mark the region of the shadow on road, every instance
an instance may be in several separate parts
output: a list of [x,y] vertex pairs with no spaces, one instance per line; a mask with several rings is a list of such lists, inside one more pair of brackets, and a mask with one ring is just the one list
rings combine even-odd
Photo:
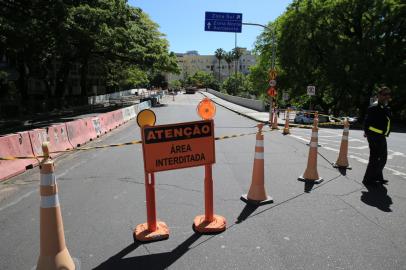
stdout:
[[367,187],[367,191],[362,191],[361,200],[362,202],[366,204],[377,208],[384,212],[392,212],[392,211],[389,206],[393,204],[391,197],[387,195],[387,191],[386,187],[382,185],[379,185],[375,187]]
[[341,173],[341,175],[345,176],[347,174],[346,171],[347,173],[347,168],[343,168],[340,167],[336,169]]
[[121,269],[119,270],[148,269],[166,269],[180,258],[189,251],[189,247],[202,236],[199,234],[195,233],[192,235],[172,251],[171,252],[167,252],[155,254],[145,255],[135,257],[123,258],[142,244],[138,243],[135,243],[128,246],[121,251],[104,262],[95,268],[94,270]]
[[259,206],[260,205],[254,205],[246,204],[246,205],[242,211],[237,218],[236,222],[234,223],[238,224],[246,220]]
[[313,188],[313,187],[315,184],[311,182],[308,182],[308,181],[304,183],[304,192],[306,193],[310,193]]

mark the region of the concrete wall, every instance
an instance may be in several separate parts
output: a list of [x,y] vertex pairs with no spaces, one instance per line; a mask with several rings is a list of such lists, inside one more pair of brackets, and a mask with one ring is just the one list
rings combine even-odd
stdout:
[[233,103],[258,111],[265,111],[265,106],[263,102],[264,101],[250,99],[239,97],[221,93],[217,91],[208,88],[208,92],[218,97]]
[[117,99],[123,96],[135,95],[133,94],[137,93],[140,95],[147,93],[147,90],[145,89],[130,89],[132,90],[128,90],[112,93],[103,95],[93,96],[88,97],[88,104],[91,105],[102,103],[109,101],[111,99]]

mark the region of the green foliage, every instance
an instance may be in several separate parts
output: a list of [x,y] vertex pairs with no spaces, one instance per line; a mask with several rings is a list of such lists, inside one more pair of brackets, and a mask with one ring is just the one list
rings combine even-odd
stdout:
[[169,87],[171,90],[180,91],[182,87],[182,82],[179,80],[174,80],[169,82]]
[[[384,83],[393,89],[394,100],[392,106],[399,119],[400,112],[405,111],[406,93],[406,63],[405,59],[406,51],[406,5],[400,0],[328,0],[295,0],[288,8],[286,12],[268,26],[276,29],[277,41],[277,54],[278,86],[279,90],[288,90],[291,94],[292,102],[308,106],[310,101],[306,96],[306,85],[316,85],[316,95],[311,102],[326,111],[330,109],[336,114],[344,114],[353,113],[358,109],[362,117],[376,86]],[[266,31],[258,38],[256,48],[261,56],[256,68],[268,70],[272,51],[271,33]],[[251,77],[257,80],[260,72],[255,76]]]
[[213,75],[213,74],[202,71],[197,71],[194,75],[188,78],[187,83],[187,84],[191,86],[195,86],[199,88],[211,88],[218,89],[217,84]]
[[82,96],[92,93],[87,74],[94,71],[89,70],[92,64],[96,63],[100,78],[105,78],[105,83],[109,91],[114,91],[126,85],[138,85],[146,83],[146,73],[151,74],[166,72],[179,73],[176,56],[168,51],[169,45],[164,35],[159,32],[157,24],[150,19],[148,15],[138,8],[131,7],[125,0],[50,1],[0,0],[0,54],[5,54],[12,66],[19,74],[18,88],[22,95],[22,100],[27,100],[27,85],[30,78],[42,80],[47,87],[47,96],[55,96],[61,99],[67,94],[69,76],[73,66],[79,64],[80,81]]
[[236,74],[238,75],[233,75],[229,77],[222,83],[221,88],[221,92],[227,93],[227,94],[239,96],[244,97],[250,97],[250,95],[255,95],[253,88],[252,82],[248,79],[248,76],[246,76],[240,73]]
[[219,63],[218,64],[218,80],[221,81],[221,60],[224,59],[226,53],[222,48],[218,48],[215,52],[215,56],[217,59]]

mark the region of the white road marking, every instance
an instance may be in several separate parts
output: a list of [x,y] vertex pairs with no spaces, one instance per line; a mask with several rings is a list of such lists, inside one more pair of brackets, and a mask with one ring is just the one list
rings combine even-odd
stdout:
[[[406,173],[396,170],[387,165],[384,169],[390,171],[393,175],[402,177],[406,179]],[[358,156],[350,153],[348,157],[354,159],[359,162],[364,164],[368,164],[368,159],[364,159]],[[405,154],[400,152],[396,152],[392,150],[387,151],[394,152],[389,155],[388,154],[388,159],[393,159],[394,156],[406,157],[406,155]],[[323,146],[323,149],[339,153],[339,149],[334,148],[327,146]],[[303,141],[308,142],[308,139],[303,138],[303,137],[291,134],[290,136]],[[357,149],[364,149],[368,148],[367,144],[362,146],[356,147],[350,147],[348,148]],[[358,153],[356,154],[368,156],[370,155],[362,153]]]
[[388,155],[388,159],[393,159],[394,156],[398,156],[401,157],[406,158],[406,155],[405,154],[400,152],[396,152],[392,150],[388,150],[391,152],[393,152]]
[[28,197],[37,190],[33,190],[29,192],[16,199],[15,201],[11,202],[8,204],[2,207],[0,207],[0,212],[14,205],[15,205],[24,199]]
[[368,145],[364,145],[362,146],[356,146],[358,147],[353,146],[349,146],[349,148],[354,149],[359,149],[359,150],[363,149],[367,149],[368,147]]

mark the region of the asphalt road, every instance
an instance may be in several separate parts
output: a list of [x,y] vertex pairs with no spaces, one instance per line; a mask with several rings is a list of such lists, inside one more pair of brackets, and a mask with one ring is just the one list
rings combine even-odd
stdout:
[[[145,244],[133,243],[132,230],[138,224],[146,222],[144,178],[141,144],[66,154],[56,160],[56,169],[67,247],[81,269],[348,269],[406,269],[406,154],[406,134],[393,133],[388,141],[389,155],[385,176],[390,184],[368,191],[361,183],[365,169],[369,151],[361,131],[350,131],[349,162],[354,169],[341,173],[330,166],[337,158],[342,130],[320,128],[319,135],[318,173],[326,181],[311,188],[296,180],[305,170],[308,153],[307,143],[310,139],[311,129],[291,129],[292,135],[283,136],[280,131],[265,132],[265,185],[267,193],[274,198],[275,203],[255,208],[246,205],[239,197],[248,191],[251,181],[255,136],[251,135],[216,141],[216,163],[213,167],[214,191],[214,212],[227,218],[227,231],[216,235],[199,235],[192,231],[193,218],[204,213],[204,168],[200,167],[156,173],[156,202],[158,219],[169,225],[170,235],[168,240]],[[0,269],[33,269],[39,254],[39,216],[38,167],[0,185]],[[153,109],[157,116],[157,124],[163,124],[198,120],[196,106],[202,95],[177,95],[174,102],[170,96],[164,100],[166,106]],[[216,136],[255,132],[256,122],[218,106],[215,120]],[[101,145],[139,140],[141,132],[133,120],[89,145]]]

